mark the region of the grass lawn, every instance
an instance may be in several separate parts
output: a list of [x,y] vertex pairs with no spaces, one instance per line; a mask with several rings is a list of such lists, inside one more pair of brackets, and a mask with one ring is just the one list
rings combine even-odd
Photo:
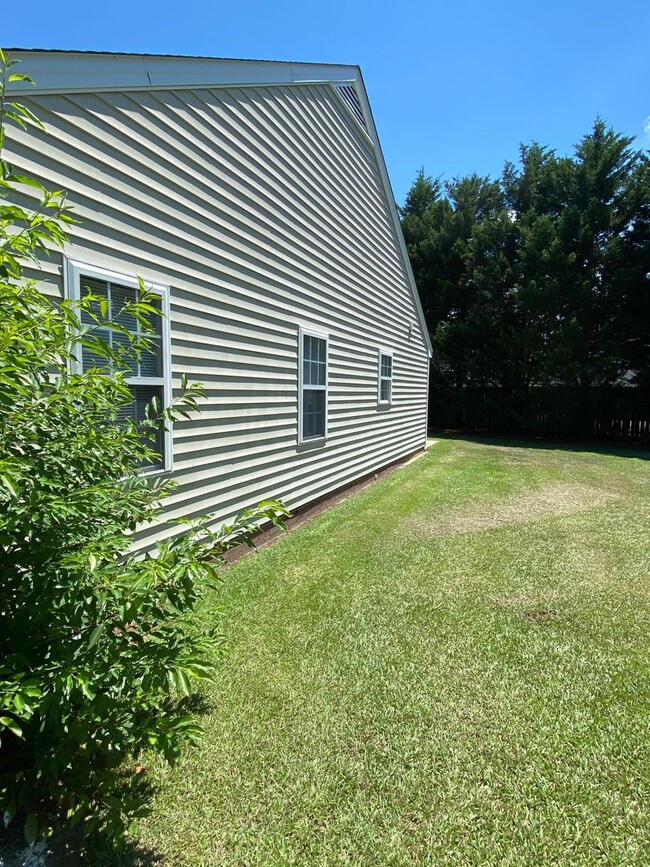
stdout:
[[650,455],[443,438],[421,458],[227,571],[225,589],[205,619],[222,609],[231,651],[207,695],[205,743],[173,771],[154,765],[147,772],[158,787],[152,815],[137,826],[140,843],[158,854],[164,867],[220,865],[613,865],[650,864]]

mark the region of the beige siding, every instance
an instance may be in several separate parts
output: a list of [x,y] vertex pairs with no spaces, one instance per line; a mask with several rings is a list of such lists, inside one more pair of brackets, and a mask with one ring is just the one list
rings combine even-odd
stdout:
[[[10,146],[13,162],[53,187],[67,189],[81,225],[74,227],[68,253],[73,258],[171,285],[172,356],[175,385],[183,372],[206,386],[202,414],[174,429],[174,471],[180,487],[168,502],[169,516],[215,512],[222,519],[264,497],[282,497],[293,509],[423,446],[425,434],[427,355],[372,145],[330,85],[304,85],[37,96],[27,101],[49,132],[20,133]],[[326,444],[297,445],[298,326],[329,333],[329,435]],[[389,410],[377,408],[377,355],[379,347],[394,351],[393,404]],[[61,280],[56,256],[42,274],[48,286]],[[142,534],[143,543],[155,534],[151,530]]]

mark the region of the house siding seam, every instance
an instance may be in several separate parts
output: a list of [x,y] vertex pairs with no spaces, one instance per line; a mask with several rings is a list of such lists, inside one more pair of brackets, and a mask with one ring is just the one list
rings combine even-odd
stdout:
[[[298,86],[246,87],[151,92],[46,94],[23,100],[46,125],[47,136],[33,130],[12,132],[7,158],[23,173],[30,174],[52,187],[66,189],[81,225],[73,226],[67,252],[74,259],[170,285],[172,370],[176,388],[183,373],[205,385],[206,397],[201,414],[174,427],[174,475],[180,485],[165,507],[168,517],[212,512],[222,521],[256,500],[278,496],[295,509],[424,447],[428,354],[419,328],[408,329],[418,317],[373,147],[329,85],[306,84]],[[327,443],[297,445],[298,327],[330,334]],[[377,407],[377,354],[380,347],[394,353],[393,403],[389,409]],[[62,291],[59,258],[52,257],[37,275],[49,291]],[[144,546],[179,529],[151,527],[140,533],[137,544]]]

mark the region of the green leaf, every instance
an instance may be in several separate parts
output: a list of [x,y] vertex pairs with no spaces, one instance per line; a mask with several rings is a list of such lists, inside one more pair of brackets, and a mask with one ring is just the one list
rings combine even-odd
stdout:
[[3,815],[3,819],[5,828],[7,828],[12,822],[16,812],[16,802],[13,798],[7,805],[4,811]]
[[17,497],[19,492],[17,485],[14,479],[5,471],[0,472],[0,484],[7,490],[15,497]]
[[12,175],[11,180],[18,183],[31,186],[40,190],[44,192],[47,189],[37,180],[28,176],[20,175]]
[[33,846],[36,840],[38,831],[38,821],[35,814],[32,813],[27,816],[24,827],[24,837],[29,846]]
[[96,695],[90,688],[86,680],[79,679],[79,684],[81,688],[82,692],[85,697],[91,701],[95,699]]
[[101,622],[94,628],[91,634],[89,639],[88,646],[91,648],[96,645],[106,626],[106,622]]
[[17,736],[17,737],[22,738],[23,734],[22,730],[16,721],[12,718],[3,715],[0,719],[0,724]]
[[21,691],[26,695],[30,697],[41,697],[41,690],[36,683],[31,682],[27,681],[29,682],[24,682],[21,686]]

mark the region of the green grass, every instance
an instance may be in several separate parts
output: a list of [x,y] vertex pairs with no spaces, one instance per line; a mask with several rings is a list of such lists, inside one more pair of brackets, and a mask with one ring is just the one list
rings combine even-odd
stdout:
[[650,688],[649,684],[650,616],[650,456],[443,438],[421,458],[227,571],[225,589],[205,619],[223,610],[231,651],[208,694],[205,743],[173,771],[154,765],[148,775],[159,786],[152,815],[138,826],[139,839],[172,867],[218,865],[626,865],[650,863]]

